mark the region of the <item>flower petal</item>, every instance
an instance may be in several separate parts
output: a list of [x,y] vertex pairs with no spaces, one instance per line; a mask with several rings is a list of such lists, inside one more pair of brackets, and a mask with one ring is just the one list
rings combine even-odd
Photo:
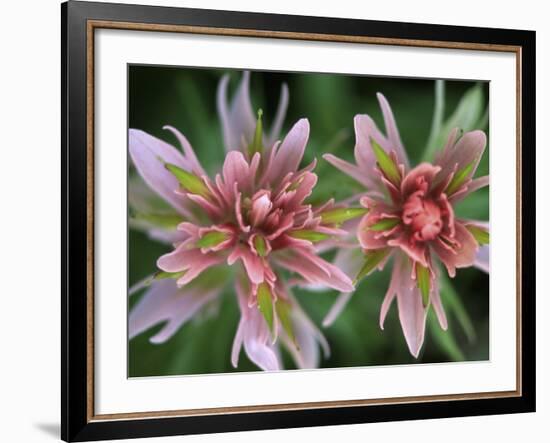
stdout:
[[179,188],[179,183],[172,173],[165,168],[164,163],[170,163],[187,170],[190,165],[179,151],[167,143],[140,130],[129,129],[129,153],[136,168],[143,179],[157,194],[163,198],[182,214],[191,218],[191,214],[186,205],[188,200],[183,196],[176,195],[175,191]]
[[484,187],[489,186],[490,182],[490,177],[487,175],[474,179],[467,183],[464,190],[460,190],[453,194],[449,200],[454,204],[462,200],[472,193]]
[[265,265],[261,257],[258,256],[251,251],[249,247],[242,245],[237,245],[226,261],[231,265],[240,259],[243,263],[250,281],[255,284],[259,284],[264,281]]
[[371,187],[372,181],[368,179],[368,174],[364,173],[359,167],[337,157],[331,154],[324,154],[323,158],[335,167],[361,184],[366,187]]
[[[363,262],[363,258],[360,252],[357,248],[349,248],[347,249],[339,249],[334,260],[334,265],[350,276],[355,276],[359,271]],[[323,320],[323,326],[326,327],[330,326],[337,318],[343,310],[353,295],[353,292],[344,292],[339,294],[336,300]]]
[[133,338],[152,327],[162,322],[166,322],[160,331],[149,339],[153,343],[162,343],[169,339],[180,327],[190,319],[205,305],[216,298],[222,289],[219,287],[208,290],[199,287],[187,288],[178,288],[175,281],[171,279],[155,281],[132,310],[129,315],[129,339]]
[[490,268],[490,245],[485,245],[480,247],[478,251],[474,262],[474,266],[483,271],[489,274]]
[[360,222],[357,229],[357,236],[362,248],[368,250],[373,250],[387,247],[388,243],[388,235],[384,235],[387,233],[393,233],[399,226],[395,226],[385,232],[376,231],[368,228],[372,225],[372,220],[375,220],[381,216],[382,212],[375,206],[370,212],[363,217]]
[[388,139],[393,149],[396,153],[400,163],[404,164],[406,169],[409,167],[409,163],[407,155],[401,141],[393,113],[387,100],[382,93],[377,93],[377,98],[382,111]]
[[289,98],[288,86],[284,83],[281,87],[281,91],[277,110],[276,115],[271,128],[269,135],[266,140],[267,147],[266,152],[267,154],[278,138],[281,131],[286,114],[288,106]]
[[250,189],[254,178],[251,174],[251,168],[241,152],[235,151],[230,151],[226,156],[223,166],[223,175],[226,189],[238,183],[238,189],[247,193]]
[[460,221],[455,221],[455,233],[454,240],[459,243],[459,247],[450,249],[443,244],[441,240],[432,242],[433,249],[446,267],[450,277],[454,277],[456,273],[456,268],[461,268],[468,267],[473,265],[479,248],[477,242],[473,236]]
[[437,278],[432,278],[432,282],[433,288],[430,294],[430,300],[433,306],[440,325],[443,330],[447,330],[448,324],[444,308],[441,301],[438,280]]
[[422,266],[426,267],[430,267],[430,266],[427,260],[427,256],[428,248],[425,242],[411,242],[408,234],[404,233],[403,234],[395,238],[388,240],[387,244],[390,246],[398,247],[405,253],[413,260],[419,262]]
[[[472,165],[471,169],[468,174],[464,177],[464,182],[473,177],[486,146],[486,136],[483,131],[475,130],[464,134],[452,148],[446,148],[446,150],[440,158],[437,164],[442,168],[440,176],[446,177],[454,171],[460,171],[465,169],[468,165]],[[453,134],[452,132],[449,140],[452,140]]]
[[387,292],[396,294],[398,307],[399,317],[402,328],[409,350],[414,357],[417,358],[424,340],[425,327],[427,311],[424,307],[422,301],[422,297],[415,281],[411,279],[411,265],[409,259],[403,254],[398,254],[395,259],[390,288]]
[[277,147],[275,152],[266,172],[267,176],[266,181],[276,187],[288,173],[296,172],[302,159],[309,135],[310,127],[307,119],[302,118],[293,126],[286,136],[281,144]]
[[177,272],[186,271],[184,275],[177,280],[178,286],[183,286],[192,280],[205,270],[220,263],[224,260],[223,256],[213,253],[209,253],[203,254],[200,249],[194,247],[190,250],[191,241],[185,241],[178,246],[173,252],[163,255],[157,260],[157,266],[162,270],[168,272]]
[[303,204],[304,200],[309,197],[312,193],[315,186],[318,180],[317,175],[311,172],[305,172],[300,179],[298,186],[294,194],[287,204],[285,210],[294,210]]
[[243,344],[248,357],[255,364],[263,370],[268,371],[280,370],[280,366],[279,358],[271,340],[271,335],[264,318],[256,306],[249,307],[248,302],[250,289],[245,288],[240,280],[236,278],[236,288],[237,296],[241,313],[241,317],[233,345],[231,358],[233,366],[237,368],[239,352]]
[[268,213],[270,212],[273,205],[272,204],[269,193],[266,191],[261,191],[255,195],[252,200],[252,204],[249,216],[253,226],[259,225],[263,223]]
[[299,274],[310,283],[315,284],[321,284],[343,292],[350,292],[354,290],[353,284],[350,278],[343,272],[335,266],[318,257],[313,253],[301,248],[295,248],[291,252],[284,254],[278,255],[276,259],[278,264],[292,272],[295,272]]
[[201,176],[206,174],[202,166],[198,160],[194,151],[191,145],[185,136],[178,130],[170,125],[167,125],[162,128],[168,130],[173,133],[178,140],[181,146],[184,153],[185,159],[189,166],[189,171],[197,175]]
[[431,185],[441,168],[428,163],[421,163],[410,171],[404,178],[401,185],[401,194],[404,199],[420,188],[419,181],[421,180],[426,182],[427,188],[429,190]]
[[296,300],[292,297],[292,307],[291,314],[295,338],[298,345],[298,349],[296,346],[285,333],[283,329],[281,333],[286,346],[298,368],[303,369],[311,369],[319,367],[320,359],[319,345],[321,345],[325,358],[330,357],[330,348],[328,342],[324,336],[298,304]]
[[250,73],[245,71],[234,97],[229,105],[227,101],[227,91],[229,80],[229,75],[223,76],[218,85],[217,98],[217,102],[218,112],[222,125],[225,147],[227,151],[234,150],[245,150],[252,139],[255,128],[255,120],[249,94],[249,85]]

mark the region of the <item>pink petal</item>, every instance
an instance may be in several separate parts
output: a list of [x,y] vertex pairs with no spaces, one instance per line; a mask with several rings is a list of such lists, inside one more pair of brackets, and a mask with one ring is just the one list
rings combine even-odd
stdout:
[[157,266],[164,271],[169,272],[176,272],[187,271],[177,282],[179,286],[183,286],[192,280],[205,270],[220,263],[224,260],[223,256],[213,253],[203,254],[200,249],[194,248],[190,249],[191,242],[187,241],[181,244],[172,252],[161,256],[157,261]]
[[301,180],[296,191],[289,202],[288,201],[287,210],[293,210],[303,204],[304,200],[309,197],[312,193],[315,186],[317,182],[317,175],[310,172],[305,172],[300,179]]
[[229,265],[233,264],[240,259],[243,263],[250,281],[255,284],[261,284],[264,280],[264,271],[265,265],[263,260],[252,252],[247,246],[241,245],[237,245],[227,259]]
[[393,296],[397,296],[398,309],[400,321],[409,350],[414,357],[417,358],[424,340],[425,326],[427,311],[423,306],[421,294],[416,285],[415,281],[411,279],[411,267],[410,262],[406,255],[402,254],[396,254],[390,285],[382,307],[380,321],[382,325]]
[[306,144],[308,140],[310,127],[307,119],[303,118],[298,121],[291,129],[286,136],[281,144],[276,148],[274,147],[273,159],[267,172],[267,181],[275,187],[289,172],[296,172],[302,159]]
[[218,287],[208,290],[199,287],[187,288],[179,288],[173,279],[155,281],[132,310],[129,315],[129,338],[131,339],[161,322],[166,322],[160,331],[150,338],[150,342],[158,344],[166,341],[185,323],[190,319],[208,303],[214,300],[219,294],[222,288]]
[[187,139],[182,133],[172,126],[167,125],[162,128],[168,130],[173,133],[178,140],[183,150],[186,162],[188,163],[190,172],[192,172],[197,175],[201,176],[206,174],[200,163],[197,158],[193,148]]
[[370,116],[366,115],[356,115],[354,119],[354,123],[356,142],[354,150],[356,161],[362,175],[362,181],[369,190],[381,190],[380,177],[376,173],[376,166],[377,162],[373,151],[371,141],[373,140],[388,154],[395,152],[398,162],[408,169],[408,160],[403,150],[394,144],[382,134]]
[[385,295],[383,302],[381,306],[379,322],[379,325],[382,330],[384,329],[383,324],[384,326],[385,319],[393,301],[397,293],[393,290],[391,290],[391,285],[390,288]]
[[390,106],[385,97],[381,93],[377,93],[377,98],[383,114],[387,137],[393,149],[397,154],[399,162],[405,165],[405,169],[409,167],[408,157],[401,141],[395,120]]
[[433,306],[440,325],[443,330],[447,330],[448,326],[446,315],[442,304],[440,296],[440,292],[438,283],[437,278],[432,278],[433,289],[430,294],[430,300]]
[[450,277],[454,277],[456,273],[456,268],[462,268],[472,266],[474,263],[478,249],[478,244],[473,236],[465,227],[461,222],[455,221],[455,235],[454,240],[458,242],[460,246],[452,251],[445,247],[441,241],[432,242],[433,249],[446,267]]
[[270,371],[280,370],[279,358],[271,341],[271,335],[266,324],[265,320],[256,306],[251,307],[248,305],[249,293],[249,289],[244,288],[238,279],[236,279],[236,288],[237,296],[241,313],[241,317],[233,344],[231,361],[234,367],[237,367],[240,350],[243,344],[248,357],[255,364],[263,370]]
[[237,329],[232,346],[231,359],[232,366],[237,369],[238,365],[239,356],[243,343],[244,339],[244,335],[245,323],[244,319],[241,316]]
[[404,233],[397,237],[387,241],[388,246],[398,247],[405,253],[413,260],[420,263],[425,267],[429,267],[429,264],[427,260],[427,252],[428,250],[425,242],[411,242],[408,233]]
[[235,151],[230,151],[226,156],[223,167],[223,175],[225,184],[227,187],[234,186],[235,183],[238,184],[239,190],[246,192],[250,190],[252,183],[254,177],[251,176],[249,165],[241,152]]
[[[288,213],[283,216],[282,219],[278,218],[278,223],[276,227],[274,232],[267,236],[267,240],[273,240],[280,236],[281,234],[289,229],[293,226],[294,220],[294,213]],[[277,215],[274,211],[267,217],[266,221],[271,224],[271,220],[270,219],[272,214],[277,219]]]
[[223,213],[223,209],[219,205],[214,202],[207,199],[200,195],[185,193],[184,195],[190,200],[202,208],[211,219],[215,219],[220,217]]
[[400,320],[403,331],[409,350],[414,357],[417,358],[423,343],[425,330],[426,312],[422,304],[422,298],[416,286],[414,288],[407,291],[403,289],[397,293],[397,298]]
[[442,169],[441,176],[446,178],[456,167],[456,171],[460,171],[473,162],[473,168],[465,179],[469,179],[474,175],[486,145],[486,134],[482,131],[477,130],[465,133],[451,149],[442,156],[438,162]]
[[447,141],[442,151],[436,153],[435,160],[435,164],[440,165],[448,163],[454,146],[459,135],[460,129],[458,128],[453,128],[450,132],[447,138]]
[[315,284],[321,284],[343,292],[350,292],[354,290],[353,284],[350,278],[338,268],[322,259],[316,256],[312,253],[303,249],[294,249],[291,253],[283,254],[277,257],[278,264],[292,272],[295,272],[299,274],[310,283]]
[[354,292],[348,292],[346,293],[340,293],[323,320],[322,327],[330,327],[343,311],[351,299]]
[[[334,260],[334,265],[350,276],[355,276],[359,271],[363,263],[363,258],[360,252],[356,248],[351,249],[339,249]],[[330,326],[336,319],[344,309],[354,292],[345,292],[339,294],[338,297],[325,317],[323,321],[323,326],[326,327]]]
[[355,165],[354,165],[331,154],[324,154],[323,158],[345,174],[348,175],[359,183],[366,187],[370,187],[372,183],[368,178],[368,175]]
[[427,184],[427,188],[429,189],[435,177],[441,169],[441,167],[432,165],[428,163],[421,163],[409,172],[404,178],[401,185],[401,193],[404,198],[408,197],[411,194],[419,189],[419,185],[418,184],[419,180],[425,180]]
[[379,177],[373,174],[377,163],[371,144],[371,139],[374,139],[385,151],[389,153],[392,147],[380,132],[371,117],[367,115],[356,115],[354,118],[354,126],[356,142],[355,141],[354,153],[357,165],[361,172],[362,180],[367,188],[376,190],[380,188]]
[[254,133],[256,122],[249,95],[249,83],[250,73],[246,70],[243,74],[241,81],[230,105],[227,103],[227,91],[229,80],[229,75],[223,76],[218,86],[217,97],[217,102],[218,112],[222,125],[225,147],[227,151],[234,150],[244,150],[249,142],[251,141]]
[[252,200],[252,205],[250,213],[250,219],[253,226],[257,226],[264,222],[264,220],[272,208],[272,204],[269,193],[266,191],[261,191],[255,195]]
[[179,184],[177,180],[164,166],[163,162],[171,163],[184,169],[189,169],[189,164],[178,150],[167,143],[140,130],[129,129],[129,152],[133,162],[141,176],[150,187],[160,196],[173,206],[177,210],[184,215],[189,217],[192,215],[186,205],[187,198],[176,195],[175,191],[179,188]]
[[377,217],[380,213],[377,209],[373,209],[362,218],[358,226],[357,232],[357,236],[361,246],[363,249],[370,250],[383,248],[388,246],[388,238],[383,233],[371,230],[368,226],[371,226],[373,217]]
[[386,293],[381,307],[379,319],[379,325],[382,330],[384,329],[384,322],[390,307],[396,295],[398,288],[401,274],[397,268],[397,266],[401,264],[401,253],[396,253],[391,255],[394,257],[394,261],[390,283],[390,284]]
[[268,153],[279,136],[286,114],[288,106],[289,96],[288,87],[285,83],[281,87],[281,91],[277,110],[276,115],[271,128],[269,135],[266,140],[266,153]]
[[152,239],[161,243],[171,244],[178,243],[187,239],[187,235],[181,232],[169,230],[159,229],[154,227],[150,227],[147,232],[148,236]]
[[474,265],[479,269],[489,274],[490,268],[490,245],[484,245],[479,248],[475,258]]
[[453,203],[456,203],[462,200],[472,193],[484,187],[489,186],[490,182],[490,177],[488,176],[484,176],[471,180],[466,186],[465,192],[460,190],[454,193],[449,200]]
[[319,367],[320,359],[319,344],[322,347],[325,358],[330,357],[330,348],[328,342],[324,336],[300,307],[295,299],[292,299],[293,303],[292,307],[291,316],[294,330],[295,338],[299,348],[297,349],[295,344],[290,339],[283,330],[281,333],[286,346],[296,364],[299,369],[311,369]]
[[235,205],[234,210],[235,210],[235,214],[240,230],[244,232],[250,232],[250,225],[245,224],[242,212],[242,193],[238,192],[237,183],[235,183],[234,190],[235,201]]

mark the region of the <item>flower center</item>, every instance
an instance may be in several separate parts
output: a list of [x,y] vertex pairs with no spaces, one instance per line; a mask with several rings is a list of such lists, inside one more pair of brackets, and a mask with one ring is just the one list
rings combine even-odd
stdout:
[[443,226],[442,216],[440,207],[430,198],[425,198],[423,192],[419,191],[412,194],[407,200],[403,208],[403,213],[402,217],[404,224],[409,225],[413,232],[414,238],[419,241],[427,241],[435,239],[440,232]]

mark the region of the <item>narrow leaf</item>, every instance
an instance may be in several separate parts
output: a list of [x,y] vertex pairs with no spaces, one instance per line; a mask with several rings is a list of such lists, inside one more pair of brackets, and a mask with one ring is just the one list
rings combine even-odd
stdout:
[[390,248],[382,248],[367,252],[365,255],[365,261],[356,278],[354,282],[355,283],[361,279],[366,276],[378,266],[383,259],[387,256],[390,251]]
[[178,279],[184,275],[186,271],[173,272],[159,271],[154,274],[153,278],[154,280],[169,279]]
[[324,233],[318,232],[311,230],[296,230],[289,233],[288,235],[293,238],[305,240],[309,241],[313,243],[328,239],[330,238],[330,235]]
[[172,173],[176,178],[182,187],[188,192],[192,194],[200,195],[206,198],[210,197],[210,192],[204,183],[199,177],[194,174],[187,171],[175,165],[169,163],[165,163],[166,169]]
[[257,297],[258,308],[266,321],[269,329],[272,335],[274,335],[274,322],[273,301],[270,289],[266,283],[263,283],[258,286]]
[[279,298],[275,305],[277,315],[284,330],[292,341],[293,341],[298,349],[298,346],[294,332],[291,319],[290,312],[291,308],[290,304],[286,301]]
[[460,188],[464,183],[472,171],[475,162],[471,162],[462,169],[456,172],[453,177],[446,189],[445,192],[448,196],[450,196],[460,189]]
[[468,225],[466,226],[468,230],[474,237],[480,246],[481,245],[485,245],[490,243],[490,235],[488,231],[478,226],[472,225]]
[[263,153],[263,143],[262,139],[263,135],[262,118],[263,113],[262,109],[259,109],[257,114],[258,116],[255,131],[252,142],[249,146],[249,153],[251,158],[256,152]]
[[131,212],[130,217],[134,220],[139,221],[143,221],[150,224],[161,228],[168,229],[175,229],[179,223],[183,222],[182,216],[177,214],[151,214],[135,212]]
[[254,239],[254,246],[257,252],[260,257],[264,257],[266,255],[267,251],[267,247],[265,241],[265,239],[260,235],[256,235]]
[[423,266],[416,262],[416,269],[417,285],[420,290],[422,296],[423,306],[427,307],[429,303],[429,297],[431,288],[430,273],[428,268]]
[[329,210],[321,213],[321,219],[323,224],[335,224],[337,225],[352,219],[363,215],[367,213],[369,209],[363,208],[355,208],[338,208]]
[[397,166],[393,159],[384,150],[377,142],[371,139],[371,145],[377,161],[378,165],[380,169],[389,181],[398,186],[401,180],[401,175]]
[[228,234],[222,232],[216,231],[211,231],[202,236],[196,243],[196,246],[200,248],[208,248],[213,247],[225,241],[229,238]]
[[400,224],[400,219],[396,218],[386,218],[388,219],[383,219],[376,223],[366,228],[369,230],[374,231],[383,231],[391,229]]
[[287,189],[287,192],[293,191],[298,189],[303,181],[304,180],[304,176],[303,175],[300,177],[295,181],[290,184]]

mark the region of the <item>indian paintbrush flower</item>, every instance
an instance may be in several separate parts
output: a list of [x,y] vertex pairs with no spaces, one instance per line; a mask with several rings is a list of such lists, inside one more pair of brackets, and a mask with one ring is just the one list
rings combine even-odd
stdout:
[[221,172],[210,178],[205,172],[187,139],[176,128],[166,127],[178,140],[184,153],[143,131],[131,129],[129,135],[130,155],[138,171],[148,185],[178,212],[180,219],[173,251],[160,257],[156,263],[159,269],[148,292],[130,314],[130,336],[135,336],[155,324],[168,320],[164,327],[151,340],[158,343],[166,340],[186,321],[222,292],[224,281],[217,285],[210,277],[203,288],[200,275],[211,270],[229,267],[233,269],[235,291],[241,315],[233,346],[232,363],[237,366],[240,348],[244,345],[248,357],[263,370],[277,370],[281,365],[278,345],[280,340],[289,350],[299,367],[316,367],[319,357],[318,342],[328,354],[327,341],[299,306],[283,277],[286,272],[295,273],[308,282],[324,285],[347,293],[354,288],[350,278],[336,267],[318,256],[316,250],[317,243],[345,234],[336,224],[364,212],[361,207],[357,213],[339,213],[332,200],[316,208],[306,202],[318,180],[313,171],[315,162],[303,169],[299,168],[309,136],[309,121],[301,118],[290,130],[281,143],[275,141],[283,121],[288,99],[287,87],[282,88],[281,103],[270,136],[264,136],[261,111],[254,123],[248,92],[249,75],[245,73],[232,104],[226,102],[227,76],[221,80],[218,92],[218,106],[227,152]]
[[[424,162],[411,169],[390,106],[382,94],[378,95],[388,136],[383,135],[368,115],[356,115],[354,122],[356,138],[355,152],[356,166],[329,154],[324,155],[325,159],[363,185],[367,190],[359,199],[366,212],[357,229],[357,237],[364,254],[364,262],[357,274],[357,280],[378,269],[382,269],[391,258],[393,262],[391,281],[380,311],[380,326],[383,330],[384,320],[393,299],[397,298],[399,317],[406,341],[412,355],[417,357],[423,343],[426,317],[429,306],[433,306],[441,327],[447,329],[447,319],[440,299],[438,283],[439,263],[443,264],[450,277],[455,277],[456,269],[475,265],[488,272],[488,249],[489,237],[487,224],[456,218],[454,205],[476,190],[489,184],[489,177],[473,178],[486,145],[486,135],[478,129],[460,136],[458,128],[450,132],[446,145],[432,163]],[[333,321],[349,299],[351,294],[343,293],[325,320],[325,326]]]

